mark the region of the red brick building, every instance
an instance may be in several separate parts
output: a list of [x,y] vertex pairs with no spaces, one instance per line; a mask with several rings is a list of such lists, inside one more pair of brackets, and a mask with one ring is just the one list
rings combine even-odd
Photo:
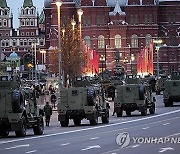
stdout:
[[[163,41],[162,46],[159,51],[160,59],[159,57],[160,73],[164,72],[169,73],[173,71],[180,71],[180,65],[179,63],[180,57],[180,1],[178,0],[130,0],[62,0],[63,2],[61,9],[61,25],[63,28],[63,23],[74,16],[77,24],[78,22],[77,8],[81,8],[84,12],[82,16],[82,37],[87,45],[89,47],[97,51],[99,55],[104,55],[106,51],[107,61],[107,68],[112,69],[115,64],[115,55],[120,57],[120,63],[125,67],[128,72],[136,68],[136,55],[147,45],[148,45],[151,39],[162,39]],[[55,0],[45,0],[44,6],[45,18],[45,30],[46,48],[50,49],[57,46],[57,8],[55,4]],[[154,53],[154,69],[156,72],[156,53]],[[135,57],[135,61],[131,61],[132,53]]]
[[[27,68],[28,63],[33,63],[35,57],[34,48],[32,48],[32,44],[34,43],[38,43],[37,48],[37,55],[36,57],[40,67],[40,64],[42,64],[41,59],[42,61],[41,56],[40,49],[43,49],[45,46],[45,37],[44,32],[40,30],[42,29],[43,31],[43,26],[39,29],[39,21],[44,24],[42,19],[43,14],[42,13],[40,17],[39,15],[36,8],[33,4],[33,0],[24,0],[24,1],[21,8],[20,8],[18,13],[19,15],[18,19],[13,19],[13,15],[10,7],[8,7],[6,0],[1,0],[0,3],[0,50],[1,60],[10,58],[10,54],[12,53],[20,58],[21,64],[20,62],[21,70],[23,71],[29,69]],[[16,30],[13,26],[13,20],[18,20],[19,22],[19,26]]]

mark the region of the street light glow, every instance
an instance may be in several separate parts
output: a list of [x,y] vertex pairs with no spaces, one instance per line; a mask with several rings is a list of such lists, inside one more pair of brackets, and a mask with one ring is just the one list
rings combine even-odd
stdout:
[[57,7],[61,7],[62,3],[62,1],[61,0],[57,0],[56,3]]
[[160,44],[163,42],[161,39],[156,39],[158,40],[153,40],[153,43]]
[[82,9],[78,9],[77,12],[79,16],[79,22],[81,22],[81,17],[83,14],[83,10]]

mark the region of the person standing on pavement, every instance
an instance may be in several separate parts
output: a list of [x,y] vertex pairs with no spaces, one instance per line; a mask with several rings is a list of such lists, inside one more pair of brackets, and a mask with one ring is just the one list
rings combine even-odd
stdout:
[[45,116],[46,126],[49,126],[50,121],[52,113],[52,108],[49,104],[49,102],[46,102],[46,105],[44,107]]
[[55,108],[55,104],[57,99],[55,93],[52,93],[51,96],[50,101],[51,99],[52,107]]

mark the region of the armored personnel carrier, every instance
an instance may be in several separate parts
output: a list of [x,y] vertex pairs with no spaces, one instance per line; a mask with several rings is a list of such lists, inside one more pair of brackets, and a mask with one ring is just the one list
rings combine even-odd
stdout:
[[116,88],[116,90],[114,102],[114,111],[116,112],[117,116],[118,117],[122,117],[123,113],[124,110],[129,117],[133,111],[137,110],[142,113],[141,114],[142,116],[146,116],[147,114],[147,110],[149,109],[150,114],[154,114],[155,112],[155,99],[152,95],[152,92],[150,87],[149,84],[143,84],[141,83],[141,79],[137,76],[132,75],[128,75],[125,80],[125,84],[123,85],[118,85]]
[[163,101],[165,106],[166,107],[173,106],[173,102],[180,102],[180,73],[177,72],[173,72],[170,78],[171,79],[166,80],[164,83]]
[[0,136],[4,137],[8,136],[10,131],[15,131],[16,136],[21,137],[27,136],[26,135],[26,129],[29,128],[33,128],[34,133],[35,135],[39,135],[43,134],[44,127],[43,118],[44,113],[42,109],[40,109],[37,105],[36,99],[36,95],[35,91],[29,88],[21,87],[20,80],[19,78],[15,76],[10,78],[7,76],[0,76]]
[[61,89],[60,93],[60,97],[61,101],[59,102],[57,106],[58,110],[58,120],[59,120],[62,127],[67,127],[69,124],[69,119],[73,119],[75,125],[79,125],[81,124],[81,120],[85,118],[86,119],[90,121],[90,125],[97,125],[98,123],[98,117],[101,117],[102,121],[102,123],[109,123],[109,104],[105,101],[104,96],[104,92],[100,85],[92,85],[90,81],[86,78],[82,77],[76,77],[73,83],[73,87],[71,87],[67,89],[65,88]]

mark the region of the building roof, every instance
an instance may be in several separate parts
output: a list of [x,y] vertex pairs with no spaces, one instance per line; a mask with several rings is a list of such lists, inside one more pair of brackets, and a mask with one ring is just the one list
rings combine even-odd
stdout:
[[39,24],[43,24],[45,21],[45,16],[44,11],[42,11],[39,17]]
[[125,12],[122,12],[122,11],[118,2],[119,1],[117,1],[113,12],[110,12],[109,15],[116,15],[118,13],[120,15],[125,15]]
[[7,3],[6,0],[1,0],[0,3],[0,7],[2,8],[6,8],[7,7]]
[[24,0],[23,7],[32,7],[33,5],[33,4],[32,0]]
[[125,6],[127,2],[127,0],[106,0],[108,6],[110,6],[115,7],[117,2],[118,2],[120,6]]

